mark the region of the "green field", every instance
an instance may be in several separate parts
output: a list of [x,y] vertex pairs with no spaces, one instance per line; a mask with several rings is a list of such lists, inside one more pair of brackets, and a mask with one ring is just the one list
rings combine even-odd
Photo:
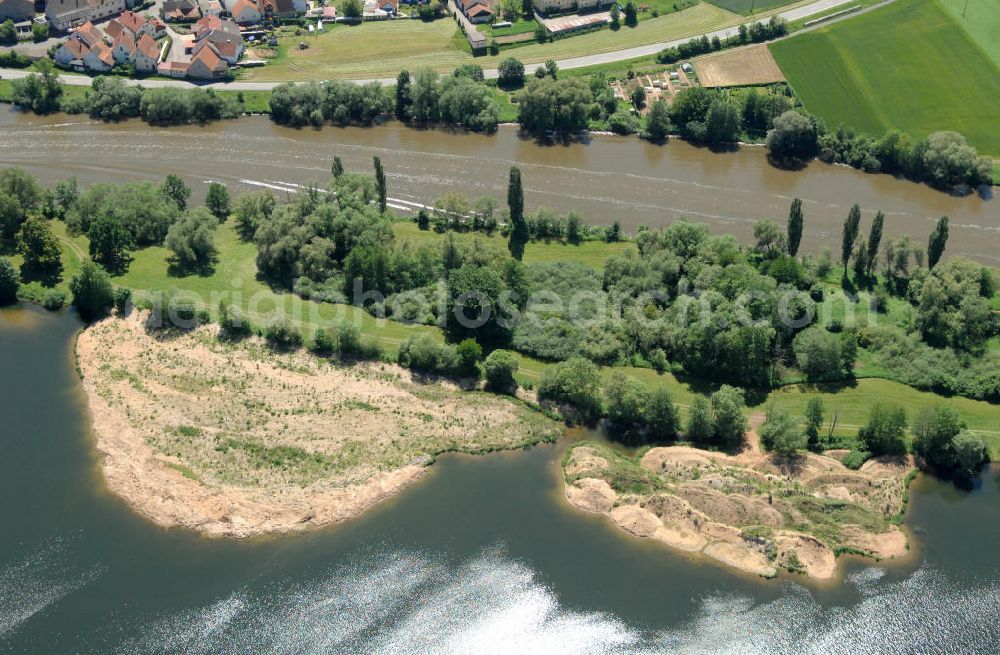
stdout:
[[969,34],[976,43],[991,57],[995,64],[1000,65],[1000,0],[939,0],[955,19]]
[[711,3],[729,11],[745,15],[749,15],[752,10],[754,14],[771,9],[782,7],[791,4],[796,0],[707,0]]
[[875,136],[895,127],[919,137],[940,130],[957,130],[985,154],[1000,155],[1000,102],[1000,69],[937,0],[899,0],[887,6],[824,28],[769,45],[773,54],[805,107],[823,118],[831,128],[841,123]]

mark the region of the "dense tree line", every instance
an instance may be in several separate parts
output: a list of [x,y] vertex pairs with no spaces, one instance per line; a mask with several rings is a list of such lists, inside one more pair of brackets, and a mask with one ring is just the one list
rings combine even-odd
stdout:
[[660,51],[656,57],[657,62],[663,64],[670,64],[700,55],[730,47],[736,47],[753,43],[760,43],[785,36],[788,31],[786,20],[775,16],[766,22],[755,22],[748,25],[740,25],[737,33],[723,40],[718,37],[710,39],[706,36],[692,39],[675,47],[670,47]]

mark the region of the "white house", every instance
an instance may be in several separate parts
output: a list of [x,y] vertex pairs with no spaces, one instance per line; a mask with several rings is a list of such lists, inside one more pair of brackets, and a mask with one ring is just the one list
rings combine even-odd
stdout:
[[102,42],[93,47],[86,53],[82,59],[84,64],[87,69],[98,72],[106,72],[111,70],[115,66],[115,61],[110,48]]
[[66,32],[71,28],[89,21],[98,20],[119,14],[126,9],[125,0],[47,0],[45,11],[46,16],[53,30],[59,32]]
[[151,36],[145,34],[139,39],[134,52],[132,61],[137,71],[145,73],[156,72],[160,54],[160,47]]

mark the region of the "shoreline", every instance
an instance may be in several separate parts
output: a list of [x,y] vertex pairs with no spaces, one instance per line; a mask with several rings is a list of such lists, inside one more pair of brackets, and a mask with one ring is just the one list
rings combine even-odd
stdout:
[[[898,524],[888,519],[882,532],[870,532],[859,525],[844,523],[838,526],[843,542],[833,547],[810,532],[787,526],[771,505],[770,491],[765,505],[753,494],[718,492],[719,482],[729,475],[751,474],[775,480],[773,473],[760,474],[765,457],[750,450],[735,457],[685,446],[656,447],[648,450],[641,458],[641,467],[649,472],[662,471],[674,482],[649,492],[631,492],[611,487],[607,472],[619,464],[608,450],[592,442],[580,442],[568,445],[559,463],[563,500],[574,509],[604,517],[614,531],[667,546],[676,555],[682,555],[699,564],[710,563],[752,578],[774,579],[784,572],[800,574],[813,583],[823,585],[835,584],[844,578],[844,560],[855,559],[865,564],[906,564],[916,555],[911,533],[904,526],[906,505],[902,503],[903,519]],[[863,484],[901,484],[901,494],[907,495],[912,463],[878,462],[860,471],[851,471],[832,458],[822,455],[806,455],[807,467],[827,467],[814,478],[855,478]],[[843,485],[819,490],[815,496],[845,499],[852,497]],[[761,525],[747,526],[746,512],[759,513]],[[707,484],[696,483],[705,471]]]
[[[228,460],[207,448],[181,453],[168,452],[157,436],[179,407],[191,412],[192,434],[204,412],[226,414],[230,410],[206,399],[177,394],[153,379],[138,380],[109,365],[107,342],[95,336],[95,327],[109,325],[107,321],[129,322],[134,337],[138,317],[109,319],[79,331],[73,347],[100,470],[108,489],[144,518],[161,527],[184,527],[209,537],[239,538],[301,532],[348,521],[423,478],[437,455],[451,450],[466,452],[520,448],[545,440],[551,430],[541,420],[523,428],[520,433],[489,441],[477,435],[447,443],[432,452],[421,452],[400,465],[384,466],[362,462],[331,475],[316,475],[300,481],[260,465],[233,468],[232,462],[243,456],[239,449],[227,447]],[[331,427],[321,415],[310,416],[317,432],[297,441],[288,439],[288,424],[267,423],[260,432],[296,444],[276,448],[298,449],[309,444],[311,457],[333,458],[345,443],[350,451],[358,442],[335,438],[326,443],[320,427]],[[478,401],[485,426],[490,420],[498,433],[527,409],[515,407],[514,402],[500,399],[493,403]],[[357,415],[345,409],[336,423],[357,435],[386,434],[393,418],[368,417],[369,425],[350,423]],[[382,400],[421,404],[422,397],[406,395],[406,381],[396,397],[388,397],[395,392],[375,377],[355,380],[355,384],[378,388]],[[263,384],[275,378],[300,394],[304,387],[294,385],[296,372],[281,369],[289,360],[270,368],[264,359],[252,363],[265,370]],[[317,369],[308,373],[329,376],[312,381],[324,392],[338,393],[334,388],[351,385],[351,377]],[[436,402],[455,403],[451,395],[466,394],[435,383],[430,391]],[[149,357],[150,351],[136,351],[133,344],[120,344],[133,357]],[[198,346],[190,346],[192,357],[208,357]],[[373,398],[359,396],[351,402],[365,406]],[[216,470],[207,462],[215,455],[222,460]],[[149,395],[128,387],[148,384]],[[168,441],[169,446],[185,450],[181,440]],[[388,436],[402,441],[409,435],[402,432]],[[204,421],[205,439],[209,439],[210,422]],[[177,350],[176,342],[189,336],[166,341]],[[350,373],[368,374],[358,365]],[[207,446],[219,450],[219,438]],[[300,353],[298,360],[314,357]],[[329,397],[317,396],[317,403]]]

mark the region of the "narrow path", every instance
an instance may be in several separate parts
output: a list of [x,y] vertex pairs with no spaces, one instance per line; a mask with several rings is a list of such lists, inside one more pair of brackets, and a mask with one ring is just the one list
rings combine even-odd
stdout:
[[[669,47],[674,47],[702,35],[694,34],[684,38],[609,52],[563,59],[556,62],[559,68],[564,70],[609,63],[651,55]],[[282,82],[251,82],[241,81],[204,83],[200,84],[184,80],[149,79],[145,80],[130,80],[131,83],[147,88],[177,87],[181,88],[211,87],[223,90],[242,91],[269,91]],[[776,14],[786,20],[793,21],[856,2],[858,0],[817,0],[809,4]],[[62,74],[61,78],[64,84],[79,86],[90,86],[92,80],[89,76]],[[27,76],[31,71],[0,68],[0,79],[16,79]],[[738,26],[709,32],[704,35],[709,38],[717,37],[724,39],[738,32]],[[375,81],[385,84],[395,83],[395,77],[387,78],[346,80],[358,84]],[[483,71],[486,78],[495,79],[499,73],[495,68]],[[852,17],[893,0],[888,1],[846,16]],[[766,22],[769,18],[757,22]]]

